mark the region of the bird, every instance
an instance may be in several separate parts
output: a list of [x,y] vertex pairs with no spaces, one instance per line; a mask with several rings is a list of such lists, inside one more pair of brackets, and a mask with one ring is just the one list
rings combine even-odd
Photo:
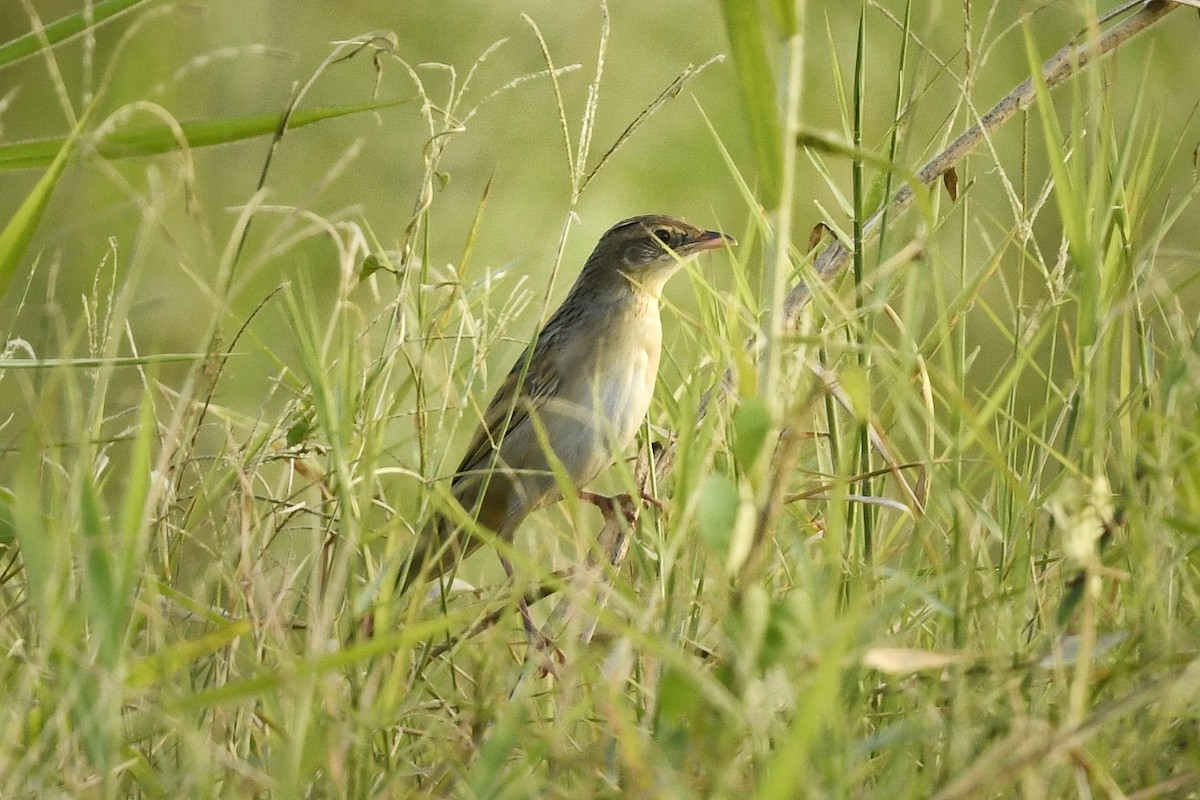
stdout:
[[[509,543],[528,514],[563,499],[557,468],[584,499],[601,499],[582,489],[630,445],[647,414],[657,377],[662,345],[660,302],[663,287],[685,260],[705,251],[736,245],[735,238],[717,231],[700,229],[668,215],[644,215],[622,220],[603,234],[564,300],[519,357],[492,398],[451,481],[450,493],[477,524]],[[480,538],[437,511],[422,530],[397,582],[401,595],[413,584],[442,576],[483,543]],[[532,623],[523,597],[519,603],[527,633],[532,634]],[[512,565],[501,555],[505,574],[512,579]]]

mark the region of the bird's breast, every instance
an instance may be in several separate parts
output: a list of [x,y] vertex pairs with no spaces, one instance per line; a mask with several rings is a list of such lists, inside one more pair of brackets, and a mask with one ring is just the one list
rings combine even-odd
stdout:
[[656,316],[651,324],[647,322],[627,328],[629,336],[609,342],[609,352],[597,371],[596,390],[596,415],[611,425],[611,432],[620,448],[628,445],[646,416],[656,382],[661,350],[661,332]]
[[593,328],[595,336],[572,355],[576,360],[563,372],[577,376],[571,387],[564,387],[562,412],[555,449],[573,478],[582,483],[590,480],[632,441],[648,410],[656,381],[661,352],[661,328],[656,304],[650,308],[629,308],[622,317]]

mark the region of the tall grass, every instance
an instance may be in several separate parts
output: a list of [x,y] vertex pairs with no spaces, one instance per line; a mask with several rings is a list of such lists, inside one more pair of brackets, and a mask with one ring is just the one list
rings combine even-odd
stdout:
[[[0,459],[4,676],[0,796],[763,797],[1187,796],[1198,785],[1196,536],[1200,531],[1200,370],[1193,253],[1176,245],[1195,209],[1190,162],[1196,119],[1165,119],[1116,90],[1129,80],[1154,99],[1153,47],[1143,69],[1094,62],[1055,93],[1036,80],[1010,149],[990,130],[983,150],[954,168],[955,192],[915,187],[917,214],[873,213],[916,178],[913,165],[978,120],[973,87],[993,47],[1015,46],[1034,75],[1045,57],[1031,17],[965,27],[966,54],[942,67],[913,8],[864,6],[853,40],[816,69],[802,57],[824,36],[818,3],[723,4],[752,146],[737,148],[701,108],[695,118],[744,198],[745,216],[724,223],[740,248],[713,256],[728,283],[691,264],[664,312],[672,336],[655,402],[634,452],[602,478],[597,489],[654,493],[664,509],[642,508],[634,532],[572,500],[531,517],[511,546],[499,541],[459,567],[454,592],[394,596],[393,581],[426,516],[451,504],[445,481],[504,369],[574,275],[575,211],[599,169],[621,170],[621,148],[660,109],[694,110],[676,97],[702,68],[687,67],[614,142],[595,141],[596,118],[607,113],[608,10],[597,28],[597,60],[584,71],[562,63],[533,16],[524,19],[544,63],[531,74],[490,76],[492,49],[468,66],[413,64],[389,37],[363,36],[381,69],[405,76],[425,126],[410,214],[385,235],[354,214],[325,217],[256,192],[224,228],[199,215],[187,221],[218,242],[215,271],[200,270],[173,236],[167,198],[189,187],[189,160],[172,161],[168,190],[133,194],[142,224],[101,263],[78,316],[29,273],[59,267],[30,249],[65,161],[112,168],[71,135],[0,241],[12,308],[0,381],[10,412]],[[493,181],[479,194],[465,235],[441,224],[447,154],[474,136],[477,108],[509,101],[556,118],[569,188],[545,286],[488,258],[484,224],[501,198]],[[160,246],[175,255],[212,319],[200,354],[146,352],[129,319]],[[320,253],[332,281],[297,277],[236,308],[270,264]],[[267,366],[269,391],[256,408],[222,400],[242,357]],[[839,133],[816,133],[803,125],[804,97],[820,90],[841,112]],[[834,197],[822,243],[806,249],[802,196]],[[526,592],[554,647],[529,653],[515,605]],[[853,254],[845,275],[816,274],[833,235]],[[794,177],[806,160],[827,185],[804,187]],[[503,549],[518,573],[505,583],[490,549]],[[214,119],[217,140],[238,139],[241,123]],[[960,95],[933,92],[947,72]],[[50,36],[31,51],[54,63]],[[1094,41],[1092,11],[1074,19]],[[579,106],[565,81],[587,82]],[[22,331],[43,319],[38,347]],[[902,40],[894,62],[877,45]],[[200,147],[178,126],[178,148]]]

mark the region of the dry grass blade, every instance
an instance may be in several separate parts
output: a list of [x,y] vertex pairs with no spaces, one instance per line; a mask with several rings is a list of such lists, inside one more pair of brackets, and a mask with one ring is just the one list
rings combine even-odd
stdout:
[[642,110],[617,138],[596,164],[580,181],[579,191],[582,192],[620,147],[626,143],[643,124],[668,102],[676,97],[686,84],[710,66],[723,60],[723,56],[717,55],[697,67],[690,64],[647,107]]
[[568,172],[574,177],[576,173],[576,167],[572,147],[571,138],[561,86],[558,77],[558,70],[555,66],[549,47],[539,26],[529,15],[523,13],[522,18],[533,31],[538,41],[552,83],[561,130],[563,137],[566,157],[568,162]]

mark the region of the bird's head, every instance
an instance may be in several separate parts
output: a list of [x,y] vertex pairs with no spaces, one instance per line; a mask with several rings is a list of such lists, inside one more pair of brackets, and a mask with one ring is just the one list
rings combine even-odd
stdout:
[[682,261],[703,251],[737,244],[733,237],[714,231],[699,229],[673,217],[661,215],[647,215],[627,219],[615,225],[602,236],[580,276],[580,281],[611,283],[615,286],[631,286],[657,296],[668,279],[677,271]]

